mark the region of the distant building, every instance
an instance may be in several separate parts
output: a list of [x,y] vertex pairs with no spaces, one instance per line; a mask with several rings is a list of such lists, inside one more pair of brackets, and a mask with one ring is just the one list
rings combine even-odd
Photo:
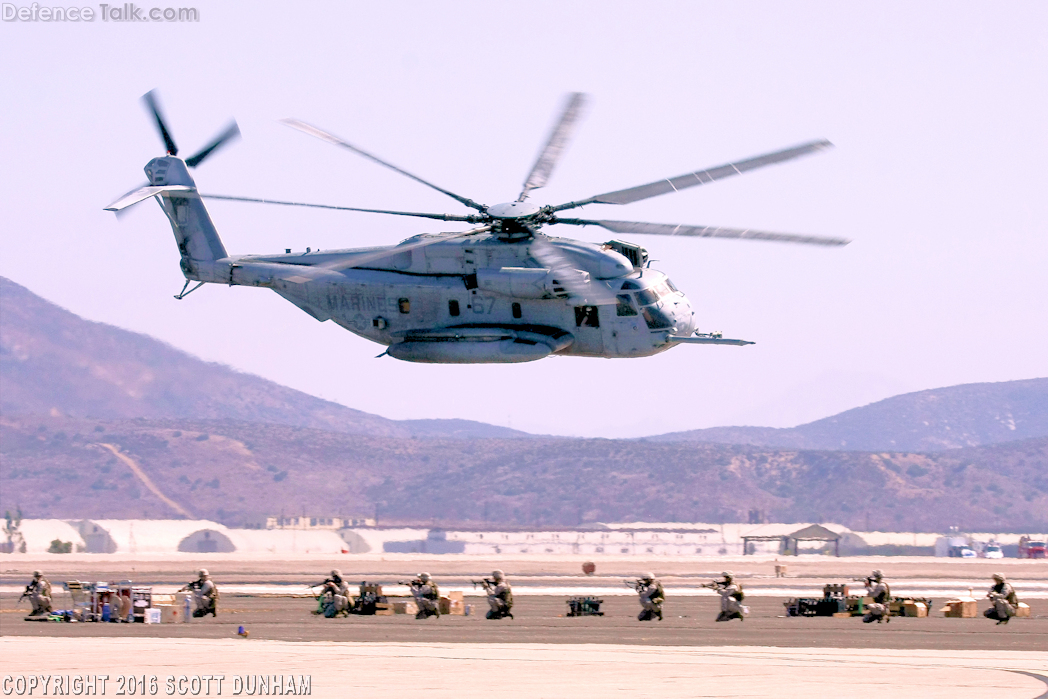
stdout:
[[284,529],[307,530],[315,529],[330,530],[335,530],[356,527],[370,527],[375,526],[376,522],[373,518],[311,517],[303,516],[299,517],[267,517],[265,529]]

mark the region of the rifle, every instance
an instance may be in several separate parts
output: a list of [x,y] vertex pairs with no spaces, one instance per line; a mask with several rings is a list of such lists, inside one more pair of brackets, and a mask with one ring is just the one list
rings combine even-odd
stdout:
[[195,580],[187,584],[178,590],[178,592],[182,592],[191,590],[195,591],[201,589],[203,583],[199,580]]
[[25,590],[19,598],[18,603],[19,603],[32,592],[33,584],[29,584],[25,586]]
[[646,587],[646,584],[641,580],[639,579],[632,582],[628,581],[624,581],[624,584],[634,590],[634,591],[639,593],[642,588]]
[[486,578],[482,578],[482,581],[470,580],[475,590],[478,585],[482,585],[485,591],[489,591],[491,588],[496,586],[494,581],[490,579]]
[[709,583],[704,583],[700,585],[700,588],[705,588],[715,590],[721,589],[728,585],[723,581],[713,581]]

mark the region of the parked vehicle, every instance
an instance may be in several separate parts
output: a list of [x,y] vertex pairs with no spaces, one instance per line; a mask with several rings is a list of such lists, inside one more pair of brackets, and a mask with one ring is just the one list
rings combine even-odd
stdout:
[[985,547],[983,555],[986,559],[1000,559],[1004,557],[1003,552],[1000,546],[996,544],[989,544]]

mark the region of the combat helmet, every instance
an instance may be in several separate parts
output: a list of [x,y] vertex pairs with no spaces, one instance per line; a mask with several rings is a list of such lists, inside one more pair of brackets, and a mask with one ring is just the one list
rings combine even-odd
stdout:
[[1005,581],[1005,576],[1001,573],[993,573],[992,577],[994,580],[1000,583],[1004,583]]
[[423,572],[418,575],[419,579],[423,582],[429,582],[431,578],[430,574],[427,572]]
[[651,572],[646,572],[642,574],[640,580],[650,582],[654,580],[654,574]]
[[492,578],[496,581],[500,581],[504,579],[504,575],[503,570],[497,569],[492,572]]
[[41,570],[35,570],[34,569],[33,574],[34,579],[40,578],[44,576]]
[[202,578],[207,578],[209,577],[209,573],[207,569],[200,569],[198,573],[199,577]]
[[874,570],[871,574],[871,578],[876,581],[882,580],[883,574],[881,570]]
[[725,581],[732,582],[734,579],[734,575],[732,571],[725,571],[721,574],[725,580]]

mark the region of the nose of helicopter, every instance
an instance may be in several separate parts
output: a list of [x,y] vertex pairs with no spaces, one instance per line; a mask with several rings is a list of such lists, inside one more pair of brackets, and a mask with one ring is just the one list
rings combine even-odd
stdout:
[[673,303],[671,312],[674,320],[674,324],[677,329],[675,335],[691,335],[695,330],[697,325],[691,303],[685,294],[679,293]]

